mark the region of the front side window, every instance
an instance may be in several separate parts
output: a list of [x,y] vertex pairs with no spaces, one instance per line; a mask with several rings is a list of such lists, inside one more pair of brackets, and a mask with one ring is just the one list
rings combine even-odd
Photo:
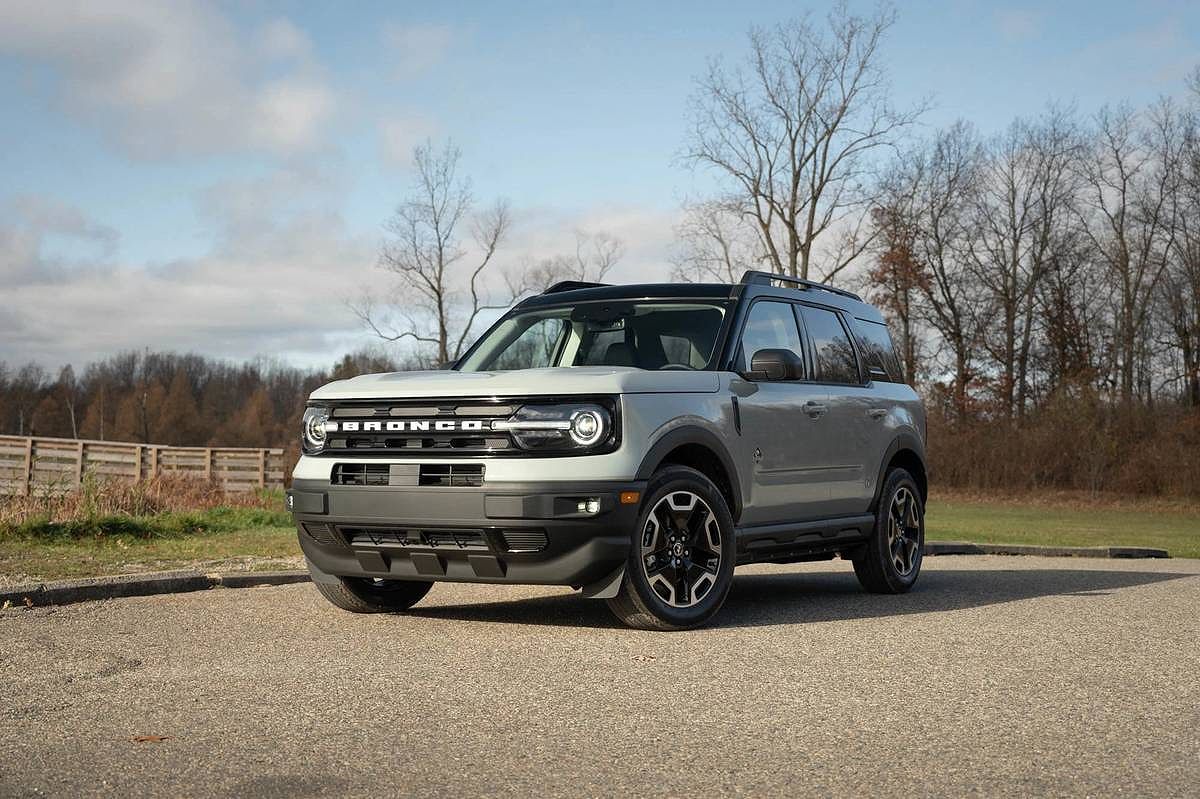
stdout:
[[817,380],[826,383],[859,384],[860,380],[855,352],[848,334],[837,313],[824,309],[803,306],[802,313],[813,348]]
[[598,366],[619,366],[655,370],[699,370],[707,367],[717,342],[726,307],[716,303],[612,301],[514,312],[485,334],[457,368],[462,371],[494,371],[545,367]]
[[759,300],[752,305],[743,330],[741,341],[741,353],[742,364],[740,370],[745,373],[754,354],[763,349],[785,349],[791,351],[803,360],[802,346],[792,303]]

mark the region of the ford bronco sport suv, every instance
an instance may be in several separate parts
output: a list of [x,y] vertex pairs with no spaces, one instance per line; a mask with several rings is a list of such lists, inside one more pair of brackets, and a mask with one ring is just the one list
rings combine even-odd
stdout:
[[864,589],[887,594],[908,591],[921,570],[926,493],[925,416],[917,395],[904,381],[881,313],[855,295],[826,285],[750,271],[736,285],[668,284],[618,286],[565,282],[518,304],[489,329],[457,363],[442,371],[367,375],[328,384],[313,393],[303,418],[303,450],[287,499],[315,585],[335,606],[357,612],[399,611],[419,601],[436,581],[565,585],[606,600],[618,618],[635,627],[668,630],[700,626],[723,606],[737,564],[849,558]]

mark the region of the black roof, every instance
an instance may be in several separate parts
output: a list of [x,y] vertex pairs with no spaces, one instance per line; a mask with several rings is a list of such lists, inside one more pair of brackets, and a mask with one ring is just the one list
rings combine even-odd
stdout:
[[656,299],[730,299],[735,284],[657,283],[652,284],[610,285],[556,291],[527,298],[518,305],[523,308],[570,304],[595,301]]
[[577,304],[577,303],[630,300],[683,299],[730,300],[742,297],[770,296],[791,300],[801,299],[838,308],[861,319],[883,323],[883,318],[877,309],[852,292],[823,284],[759,271],[747,271],[739,283],[667,283],[612,285],[567,281],[556,284],[543,293],[526,299],[515,307],[522,309]]

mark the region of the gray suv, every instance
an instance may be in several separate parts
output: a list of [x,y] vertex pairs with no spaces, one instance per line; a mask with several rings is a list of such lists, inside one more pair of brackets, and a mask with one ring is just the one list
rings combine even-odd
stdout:
[[303,450],[287,499],[315,585],[334,605],[355,612],[399,611],[417,603],[437,581],[566,585],[606,601],[621,621],[639,628],[670,630],[697,627],[717,613],[729,592],[736,564],[849,558],[864,589],[887,594],[908,591],[921,569],[926,491],[924,407],[904,380],[882,315],[855,295],[826,285],[750,271],[736,284],[605,285],[563,282],[513,307],[451,368],[439,371],[368,375],[329,384],[313,392],[303,419]]

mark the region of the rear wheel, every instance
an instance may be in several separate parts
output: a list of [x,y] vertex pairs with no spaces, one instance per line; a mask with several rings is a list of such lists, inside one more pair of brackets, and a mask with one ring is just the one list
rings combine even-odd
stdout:
[[615,615],[631,627],[653,630],[679,630],[692,628],[707,622],[722,606],[732,583],[735,554],[732,518],[724,498],[710,480],[700,472],[686,467],[668,467],[654,476],[648,486],[638,524],[632,534],[630,553],[619,594],[607,602]]
[[334,582],[315,581],[314,585],[327,600],[341,609],[358,613],[380,613],[406,610],[423,598],[432,587],[432,582],[349,577],[336,577]]
[[894,469],[888,473],[876,513],[876,522],[871,538],[853,561],[854,570],[863,588],[872,593],[903,593],[910,589],[918,577],[923,557],[924,537],[924,507],[917,484],[905,469]]

